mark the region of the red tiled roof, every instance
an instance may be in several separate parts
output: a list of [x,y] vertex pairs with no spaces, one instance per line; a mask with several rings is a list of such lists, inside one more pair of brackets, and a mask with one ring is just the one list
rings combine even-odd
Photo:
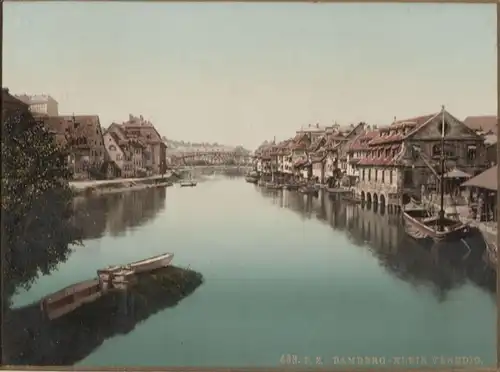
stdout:
[[[429,114],[426,115],[415,117],[409,119],[399,120],[392,123],[389,127],[381,128],[378,136],[372,139],[370,145],[402,141],[403,139],[417,130],[425,124],[437,114]],[[382,134],[388,131],[395,129],[402,129],[404,128],[411,128],[411,132],[406,134],[406,135],[401,133],[388,136]]]
[[365,140],[370,140],[374,138],[379,134],[378,130],[373,130],[375,131],[367,131],[363,132],[356,137],[349,147],[349,150],[363,150],[369,148],[369,141],[367,142]]
[[[400,150],[400,152],[395,155],[397,156],[391,156],[393,155],[388,156],[376,157],[368,156],[364,157],[359,160],[358,165],[385,165],[385,166],[397,164],[402,156],[402,152]],[[390,146],[391,149],[396,150],[401,149],[401,145],[397,143],[397,145]]]
[[296,160],[293,164],[294,167],[300,167],[308,163],[308,160],[306,159],[300,159]]

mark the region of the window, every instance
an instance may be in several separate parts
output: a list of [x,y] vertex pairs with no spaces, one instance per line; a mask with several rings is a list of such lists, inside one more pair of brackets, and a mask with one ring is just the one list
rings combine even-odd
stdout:
[[[441,156],[441,144],[437,144],[432,147],[432,156],[435,157]],[[454,156],[454,150],[451,145],[445,145],[444,150],[444,155],[445,157]]]
[[371,179],[371,169],[368,169],[368,181],[372,180]]
[[112,145],[110,145],[109,148],[110,151],[116,151],[116,146]]
[[468,145],[467,148],[467,159],[470,161],[472,161],[476,160],[477,154],[477,150],[475,145]]
[[382,175],[381,173],[382,178],[381,176],[381,182],[384,183],[385,181],[385,170],[382,170]]
[[393,170],[391,170],[393,169],[389,170],[389,184],[392,184],[393,182]]
[[378,176],[378,169],[373,170],[376,172],[374,172],[375,174],[375,179],[374,177],[375,182],[377,182]]

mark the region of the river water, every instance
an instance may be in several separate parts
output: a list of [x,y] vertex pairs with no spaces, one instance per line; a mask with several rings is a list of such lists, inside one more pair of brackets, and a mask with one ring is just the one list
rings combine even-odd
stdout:
[[[433,357],[469,357],[468,362],[490,366],[495,362],[495,330],[496,308],[491,274],[481,262],[462,264],[438,258],[407,240],[399,225],[398,217],[332,201],[328,196],[308,197],[292,192],[263,190],[239,177],[212,176],[194,188],[151,189],[103,196],[75,202],[80,210],[87,210],[87,217],[78,221],[86,236],[84,247],[75,247],[71,257],[50,275],[39,278],[29,291],[20,292],[14,299],[15,306],[22,306],[74,282],[95,276],[96,269],[112,264],[124,263],[170,251],[175,253],[174,264],[192,268],[204,274],[205,283],[176,306],[159,312],[139,323],[128,334],[111,337],[76,364],[83,366],[276,366],[297,358],[297,363],[330,365],[355,362],[340,357],[375,356],[388,365],[403,363],[441,365],[450,361]],[[418,360],[409,357],[427,358]]]

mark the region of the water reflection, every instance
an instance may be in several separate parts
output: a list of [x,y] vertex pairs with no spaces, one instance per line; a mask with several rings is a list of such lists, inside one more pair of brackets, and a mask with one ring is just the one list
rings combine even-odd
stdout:
[[191,270],[169,267],[155,271],[154,275],[145,274],[139,275],[137,284],[125,291],[110,291],[96,301],[89,303],[62,317],[51,321],[46,318],[40,310],[40,305],[36,303],[6,313],[3,326],[8,336],[5,340],[3,354],[5,364],[20,365],[72,365],[85,358],[97,349],[105,340],[121,335],[129,334],[140,323],[164,309],[175,306],[183,299],[195,291],[203,282],[202,275]]
[[333,200],[323,191],[318,198],[301,194],[295,192],[270,190],[255,187],[263,196],[271,199],[272,203],[296,212],[304,219],[315,219],[329,225],[336,230],[342,230],[354,245],[366,247],[386,270],[392,275],[411,284],[416,287],[423,286],[431,287],[433,292],[439,301],[444,301],[451,290],[457,288],[470,281],[494,296],[495,290],[496,274],[483,261],[481,257],[472,255],[466,258],[435,249],[428,250],[419,245],[405,234],[399,215],[385,213],[386,211],[377,210]]
[[152,188],[119,193],[106,194],[94,196],[86,198],[82,197],[75,198],[73,202],[75,213],[73,220],[74,225],[82,229],[83,239],[94,239],[99,238],[108,233],[113,236],[119,236],[124,234],[128,230],[135,227],[140,226],[153,219],[159,212],[165,208],[165,203],[167,188],[163,187]]

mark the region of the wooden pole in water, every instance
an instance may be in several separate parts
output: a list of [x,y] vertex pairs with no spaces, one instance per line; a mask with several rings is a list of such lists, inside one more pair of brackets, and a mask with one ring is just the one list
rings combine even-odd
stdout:
[[[497,347],[497,369],[500,369],[500,318],[499,314],[500,304],[500,296],[498,295],[498,291],[500,287],[500,275],[498,275],[500,266],[499,251],[498,247],[500,247],[500,239],[498,233],[500,230],[500,220],[498,217],[498,212],[500,209],[500,198],[498,198],[498,190],[497,193],[497,236],[496,243],[497,241],[496,264],[496,289],[497,297],[496,295],[497,303]],[[497,52],[500,45],[500,27],[497,23]],[[497,63],[497,86],[500,87],[500,64]],[[497,97],[499,103],[497,106],[497,131],[499,126],[498,122],[498,118],[500,115],[500,98]],[[497,146],[497,164],[500,164],[500,146]],[[497,19],[500,19],[500,4],[497,3]],[[497,185],[499,184],[500,178],[500,172],[497,171]]]
[[444,106],[442,106],[442,110],[441,133],[441,153],[440,160],[441,164],[440,165],[441,169],[440,184],[440,209],[439,214],[438,225],[439,231],[443,231],[444,227],[443,225],[445,212],[444,211],[444,173],[445,157],[444,153],[445,137],[445,129],[444,110]]

